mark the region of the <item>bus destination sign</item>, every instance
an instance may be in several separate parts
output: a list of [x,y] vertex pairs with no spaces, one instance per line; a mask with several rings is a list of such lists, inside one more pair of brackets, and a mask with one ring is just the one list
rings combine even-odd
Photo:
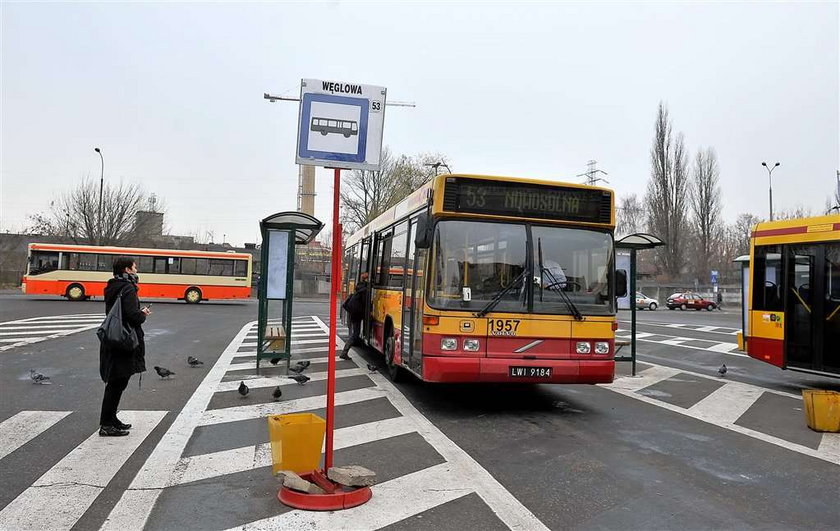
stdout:
[[611,194],[607,191],[556,185],[544,185],[516,182],[450,177],[446,179],[443,210],[481,214],[563,220],[597,223],[611,223]]

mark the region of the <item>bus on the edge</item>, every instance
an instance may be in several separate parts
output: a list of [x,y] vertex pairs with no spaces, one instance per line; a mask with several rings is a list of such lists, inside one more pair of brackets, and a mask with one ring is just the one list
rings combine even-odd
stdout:
[[613,381],[616,297],[626,293],[626,274],[616,275],[613,233],[615,220],[613,192],[603,188],[530,179],[471,175],[439,175],[347,239],[343,264],[344,292],[351,293],[362,272],[370,272],[369,314],[362,327],[363,340],[384,354],[392,379],[408,373],[428,382],[507,382],[604,383]]
[[112,263],[117,256],[127,256],[135,260],[141,280],[139,284],[139,296],[147,298],[164,298],[181,299],[193,304],[206,300],[249,298],[251,290],[252,256],[246,253],[176,250],[57,244],[29,243],[27,271],[22,280],[22,291],[27,294],[63,296],[75,302],[94,296],[102,296],[107,281],[113,276]]
[[750,271],[749,336],[747,340],[747,352],[752,357],[782,368],[831,376],[840,376],[840,215],[817,217],[760,223],[754,229],[751,240]]

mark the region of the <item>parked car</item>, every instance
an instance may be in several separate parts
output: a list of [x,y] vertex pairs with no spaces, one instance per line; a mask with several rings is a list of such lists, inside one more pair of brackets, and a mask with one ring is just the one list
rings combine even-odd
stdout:
[[698,294],[691,292],[683,292],[670,295],[666,303],[667,307],[671,310],[678,308],[681,310],[693,309],[698,311],[704,309],[711,312],[717,308],[717,304],[712,300],[705,298]]
[[641,292],[636,292],[636,309],[648,309],[655,312],[659,305],[659,301],[653,298],[647,296]]

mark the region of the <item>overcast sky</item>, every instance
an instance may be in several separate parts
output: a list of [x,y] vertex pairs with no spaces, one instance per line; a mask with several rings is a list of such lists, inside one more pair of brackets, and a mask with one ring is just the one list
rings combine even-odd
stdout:
[[[263,92],[298,95],[302,77],[386,86],[389,99],[416,102],[416,108],[387,108],[384,141],[395,153],[441,152],[449,157],[453,171],[580,181],[588,159],[596,159],[619,196],[643,192],[650,174],[649,154],[657,102],[667,102],[676,131],[682,131],[692,155],[699,146],[714,146],[719,156],[726,220],[744,211],[767,217],[767,175],[760,161],[781,162],[773,177],[776,211],[802,206],[820,214],[836,182],[840,136],[838,3],[428,3],[367,3],[153,4],[35,4],[2,2],[2,138],[0,142],[0,230],[15,232],[25,227],[28,215],[48,208],[50,201],[85,177],[99,178],[100,162],[95,145],[104,152],[106,181],[137,180],[166,203],[172,234],[214,234],[236,245],[257,240],[258,220],[274,212],[296,209],[297,168],[294,163],[297,103],[266,103]],[[318,169],[316,216],[330,223],[331,173]]]

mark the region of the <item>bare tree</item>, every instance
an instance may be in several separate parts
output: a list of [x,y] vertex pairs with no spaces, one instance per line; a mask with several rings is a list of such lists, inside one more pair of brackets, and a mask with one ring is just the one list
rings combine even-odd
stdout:
[[763,220],[756,216],[750,213],[741,213],[738,216],[732,228],[733,232],[732,236],[737,239],[737,255],[742,255],[749,254],[750,248],[750,241],[755,225]]
[[617,210],[617,222],[616,233],[621,236],[636,233],[644,230],[646,223],[646,213],[641,203],[636,194],[631,194],[621,198]]
[[342,209],[342,221],[348,233],[359,229],[396,204],[417,188],[434,176],[434,172],[428,165],[445,160],[439,154],[421,154],[415,157],[403,155],[396,158],[386,146],[382,153],[380,171],[353,170],[343,184],[341,193]]
[[710,147],[705,149],[699,149],[695,156],[690,194],[694,225],[697,234],[696,245],[697,257],[695,273],[701,278],[708,278],[710,258],[720,236],[721,226],[719,218],[721,207],[721,194],[719,182],[719,170],[715,149]]
[[674,136],[668,110],[664,103],[660,102],[655,123],[655,133],[650,153],[651,159],[651,177],[648,184],[645,202],[649,207],[650,211],[648,222],[650,232],[664,240],[667,244],[656,251],[657,263],[661,270],[672,278],[679,277],[685,258],[685,241],[687,237],[688,220],[686,214],[688,198],[688,180],[686,151],[682,132]]
[[130,243],[136,238],[140,236],[135,229],[136,214],[148,207],[148,197],[138,184],[107,184],[103,187],[101,214],[99,208],[99,187],[96,182],[84,180],[80,184],[59,196],[58,200],[52,201],[48,211],[31,215],[28,232],[63,238],[76,243],[107,245]]
[[791,209],[786,209],[774,214],[774,220],[785,220],[802,218],[809,217],[812,215],[811,209],[802,205],[798,205]]

